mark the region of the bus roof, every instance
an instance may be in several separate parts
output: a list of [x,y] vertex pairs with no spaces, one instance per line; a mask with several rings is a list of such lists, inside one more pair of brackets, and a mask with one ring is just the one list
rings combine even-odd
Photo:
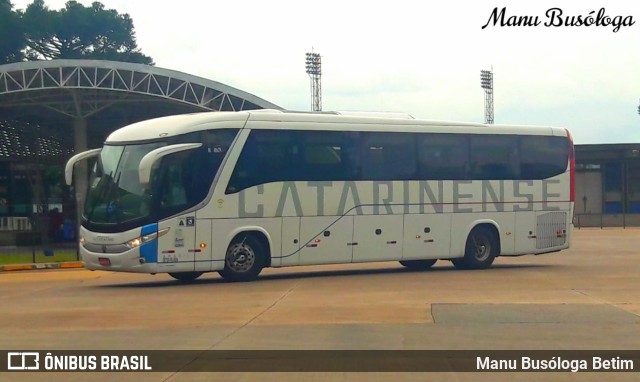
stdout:
[[209,112],[175,115],[142,121],[121,128],[110,134],[106,141],[107,143],[128,142],[156,139],[215,128],[239,128],[262,129],[349,131],[425,132],[452,133],[514,134],[533,135],[548,135],[567,136],[567,130],[560,128],[533,126],[503,125],[492,125],[464,122],[438,121],[414,119],[410,114],[377,112],[305,112],[262,109],[258,110],[235,112]]

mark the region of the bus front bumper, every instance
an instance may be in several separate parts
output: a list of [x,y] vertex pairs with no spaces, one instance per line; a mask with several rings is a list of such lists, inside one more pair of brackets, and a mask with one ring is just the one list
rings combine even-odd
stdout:
[[102,270],[120,272],[151,273],[157,273],[158,266],[157,262],[149,262],[147,258],[141,255],[140,250],[140,246],[121,253],[108,253],[94,252],[90,251],[82,245],[80,245],[80,255],[85,267],[90,270]]

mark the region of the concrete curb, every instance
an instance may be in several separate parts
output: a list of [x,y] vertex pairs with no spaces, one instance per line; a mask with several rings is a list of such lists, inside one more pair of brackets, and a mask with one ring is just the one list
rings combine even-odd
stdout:
[[80,268],[84,268],[83,262],[61,262],[59,263],[48,263],[26,264],[18,264],[4,265],[0,265],[0,272],[9,271],[34,270],[47,269],[63,269]]

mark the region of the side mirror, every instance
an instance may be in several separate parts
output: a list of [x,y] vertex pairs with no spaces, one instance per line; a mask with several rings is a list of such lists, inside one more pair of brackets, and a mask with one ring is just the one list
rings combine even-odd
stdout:
[[158,148],[148,153],[141,159],[138,170],[139,180],[142,185],[147,185],[150,181],[150,176],[153,165],[164,156],[182,151],[195,149],[201,147],[203,143],[187,143],[185,144],[177,144]]
[[79,162],[79,161],[87,159],[91,157],[99,155],[102,149],[98,148],[99,149],[94,149],[79,153],[70,158],[67,162],[65,168],[65,181],[67,185],[71,185],[72,181],[73,170],[75,163]]

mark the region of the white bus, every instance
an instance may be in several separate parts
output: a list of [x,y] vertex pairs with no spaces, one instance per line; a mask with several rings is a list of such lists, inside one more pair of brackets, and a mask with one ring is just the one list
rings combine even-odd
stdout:
[[74,162],[97,155],[90,178],[80,231],[80,253],[86,269],[168,274],[179,280],[193,280],[205,272],[218,271],[226,280],[243,281],[255,279],[263,268],[302,265],[396,261],[409,268],[428,268],[438,260],[450,260],[456,268],[471,269],[488,268],[496,257],[554,252],[569,248],[574,202],[574,150],[571,136],[567,129],[424,121],[406,117],[331,112],[315,113],[263,110],[242,112],[213,112],[165,117],[132,124],[112,133],[101,148],[78,154],[68,161],[65,173],[67,183],[71,183]]

